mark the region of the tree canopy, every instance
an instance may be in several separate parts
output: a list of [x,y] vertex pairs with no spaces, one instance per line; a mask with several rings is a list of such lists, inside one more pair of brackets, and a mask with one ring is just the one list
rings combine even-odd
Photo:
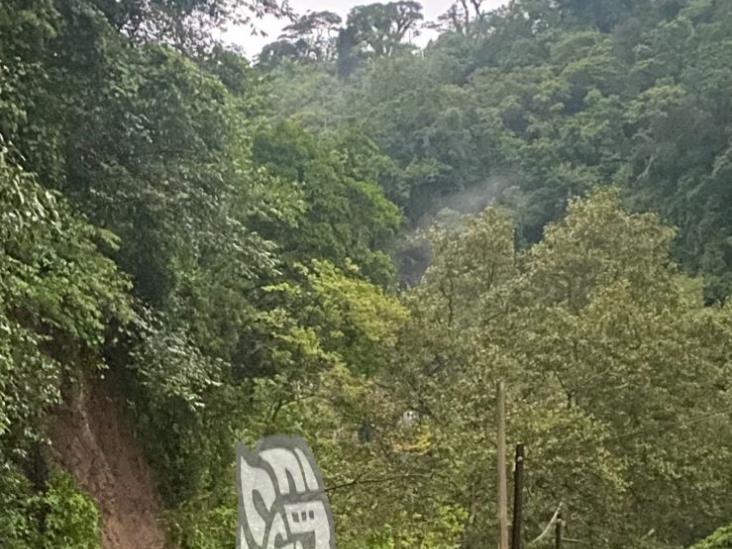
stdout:
[[[305,436],[318,456],[336,515],[339,546],[358,548],[481,548],[496,535],[494,390],[499,379],[508,386],[508,440],[527,444],[525,535],[535,539],[560,505],[572,538],[598,549],[726,548],[732,511],[732,309],[732,217],[730,211],[732,3],[712,0],[516,0],[490,12],[480,0],[454,1],[436,23],[438,34],[422,51],[412,41],[425,22],[420,2],[400,1],[355,6],[346,18],[321,9],[297,16],[286,3],[267,0],[113,1],[8,0],[0,4],[0,472],[0,547],[99,547],[100,509],[54,461],[48,440],[61,404],[105,377],[108,389],[120,396],[158,483],[171,543],[186,549],[230,547],[237,513],[231,473],[235,444],[278,432]],[[290,17],[253,65],[217,34],[228,23],[253,24],[266,13]]]

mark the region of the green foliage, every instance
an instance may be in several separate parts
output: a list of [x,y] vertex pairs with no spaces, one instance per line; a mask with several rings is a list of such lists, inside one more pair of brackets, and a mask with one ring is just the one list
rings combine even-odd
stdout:
[[[0,329],[0,460],[3,517],[0,521],[0,542],[10,547],[99,547],[98,517],[92,502],[76,492],[68,478],[60,476],[51,479],[44,494],[38,495],[23,471],[33,471],[27,465],[44,435],[44,426],[48,413],[59,400],[62,382],[84,375],[85,370],[102,365],[100,354],[110,323],[125,324],[134,316],[127,293],[129,284],[102,250],[114,250],[118,242],[109,232],[93,227],[73,212],[65,200],[40,186],[36,178],[8,160],[10,153],[4,146],[0,151]],[[43,478],[33,478],[34,484],[43,483]]]
[[0,541],[4,546],[22,549],[31,549],[38,546],[40,538],[39,526],[34,517],[35,507],[35,498],[30,483],[15,466],[5,464],[3,468],[3,473],[0,477],[0,501],[3,511],[0,515]]
[[[528,446],[526,537],[537,537],[560,502],[575,537],[594,547],[681,547],[729,516],[730,402],[725,380],[729,375],[731,319],[729,308],[704,308],[699,283],[682,276],[669,257],[673,233],[652,216],[623,212],[616,193],[601,192],[584,201],[572,201],[565,219],[549,228],[543,240],[523,253],[515,250],[513,225],[507,214],[494,208],[460,228],[434,234],[434,260],[421,285],[406,295],[409,317],[405,318],[388,364],[366,380],[340,367],[324,371],[316,385],[287,387],[297,395],[284,400],[274,418],[269,403],[283,400],[276,384],[261,385],[253,414],[262,416],[262,432],[290,431],[303,434],[314,444],[332,492],[340,539],[355,547],[448,546],[480,547],[496,535],[494,491],[494,389],[498,378],[508,383],[508,443],[524,442]],[[421,420],[414,426],[401,420],[405,410],[417,411]]]
[[93,501],[87,496],[77,491],[71,478],[65,475],[56,475],[51,480],[41,503],[48,508],[44,523],[43,542],[41,546],[49,549],[57,547],[73,547],[81,549],[100,549],[101,545],[99,525],[100,520],[98,511]]
[[722,527],[704,540],[694,545],[691,549],[727,549],[732,547],[732,527]]
[[67,547],[77,547],[81,549],[101,549],[100,520],[99,513],[94,503],[89,497],[77,490],[71,478],[64,474],[54,474],[41,494],[36,494],[26,479],[18,471],[4,467],[4,473],[1,479],[3,514],[0,518],[0,542],[6,547],[21,549]]
[[[338,360],[360,374],[371,374],[380,369],[397,343],[397,333],[406,316],[406,311],[394,298],[372,284],[354,277],[357,272],[353,266],[347,271],[340,271],[328,262],[315,262],[310,267],[301,268],[306,282],[300,290],[289,296],[295,302],[289,305],[291,309],[298,312],[306,326],[313,330],[324,352],[337,354]],[[286,288],[272,288],[272,292],[284,292]]]
[[384,254],[383,249],[395,235],[401,222],[400,214],[394,205],[385,198],[380,188],[364,168],[377,154],[365,143],[354,140],[343,140],[322,144],[302,130],[291,124],[281,124],[270,130],[261,130],[255,138],[253,148],[254,161],[267,168],[281,180],[292,185],[301,192],[307,209],[289,227],[278,223],[262,227],[265,234],[281,244],[285,253],[294,261],[305,261],[315,258],[327,260],[342,268],[346,268],[349,261],[353,261],[367,278],[382,285],[389,285],[393,276],[390,259]]
[[67,204],[53,193],[40,187],[34,177],[8,162],[6,149],[0,155],[0,304],[0,370],[3,382],[0,388],[0,463],[22,458],[30,445],[40,437],[39,424],[49,407],[58,401],[61,378],[64,372],[80,373],[88,361],[95,365],[94,355],[104,343],[107,323],[113,320],[123,324],[133,316],[126,296],[127,282],[118,272],[113,262],[99,252],[100,245],[112,249],[116,243],[109,233],[94,228],[72,214]]
[[172,542],[178,546],[194,549],[216,549],[233,546],[235,542],[232,533],[236,531],[238,516],[238,511],[230,502],[236,498],[233,488],[233,483],[229,483],[232,487],[225,504],[217,504],[215,498],[209,498],[202,496],[189,500],[169,517],[171,536]]
[[633,209],[657,211],[665,222],[680,228],[674,254],[687,272],[705,277],[706,299],[720,302],[728,295],[730,258],[727,205],[730,109],[727,89],[732,75],[723,60],[729,49],[730,9],[726,3],[684,0],[630,2],[521,0],[488,14],[477,13],[453,24],[419,56],[374,57],[349,79],[338,83],[332,76],[339,64],[274,72],[279,115],[307,122],[309,127],[324,134],[356,126],[396,162],[398,176],[379,180],[389,197],[403,207],[409,221],[418,227],[446,206],[468,213],[495,199],[516,213],[522,246],[540,240],[544,225],[562,216],[569,199],[601,185],[617,184]]

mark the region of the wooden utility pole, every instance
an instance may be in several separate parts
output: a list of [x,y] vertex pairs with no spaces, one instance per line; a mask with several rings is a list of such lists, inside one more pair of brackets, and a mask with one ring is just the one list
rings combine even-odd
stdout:
[[498,520],[499,526],[498,549],[508,549],[508,513],[506,467],[506,446],[505,425],[506,421],[505,402],[505,387],[502,381],[498,383],[497,394],[497,462],[498,484]]
[[555,549],[561,549],[563,536],[563,531],[564,521],[563,523],[561,512],[560,512],[557,518],[556,524],[555,541]]
[[523,443],[516,446],[514,476],[514,490],[513,511],[512,534],[512,540],[511,549],[521,549],[522,519],[522,503],[523,481],[523,473],[525,453],[525,449]]

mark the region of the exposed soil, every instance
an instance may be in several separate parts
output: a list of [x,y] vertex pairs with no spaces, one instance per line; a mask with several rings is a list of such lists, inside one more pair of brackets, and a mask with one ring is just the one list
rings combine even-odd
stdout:
[[52,453],[55,461],[75,478],[79,486],[96,500],[103,520],[102,543],[104,549],[158,549],[166,546],[164,531],[159,522],[162,509],[151,470],[136,439],[121,402],[112,396],[104,381],[96,380],[86,384],[82,393],[68,397],[66,404],[59,409],[56,424],[52,434]]

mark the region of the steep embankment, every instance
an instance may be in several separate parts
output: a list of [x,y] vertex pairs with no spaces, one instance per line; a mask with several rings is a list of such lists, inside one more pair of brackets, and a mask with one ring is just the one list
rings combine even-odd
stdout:
[[102,541],[104,549],[157,549],[165,546],[165,535],[160,524],[161,508],[152,473],[123,411],[122,403],[112,395],[104,381],[96,380],[85,386],[82,393],[69,397],[66,404],[59,409],[52,437],[52,447],[55,460],[74,476],[79,486],[96,499],[102,518]]

